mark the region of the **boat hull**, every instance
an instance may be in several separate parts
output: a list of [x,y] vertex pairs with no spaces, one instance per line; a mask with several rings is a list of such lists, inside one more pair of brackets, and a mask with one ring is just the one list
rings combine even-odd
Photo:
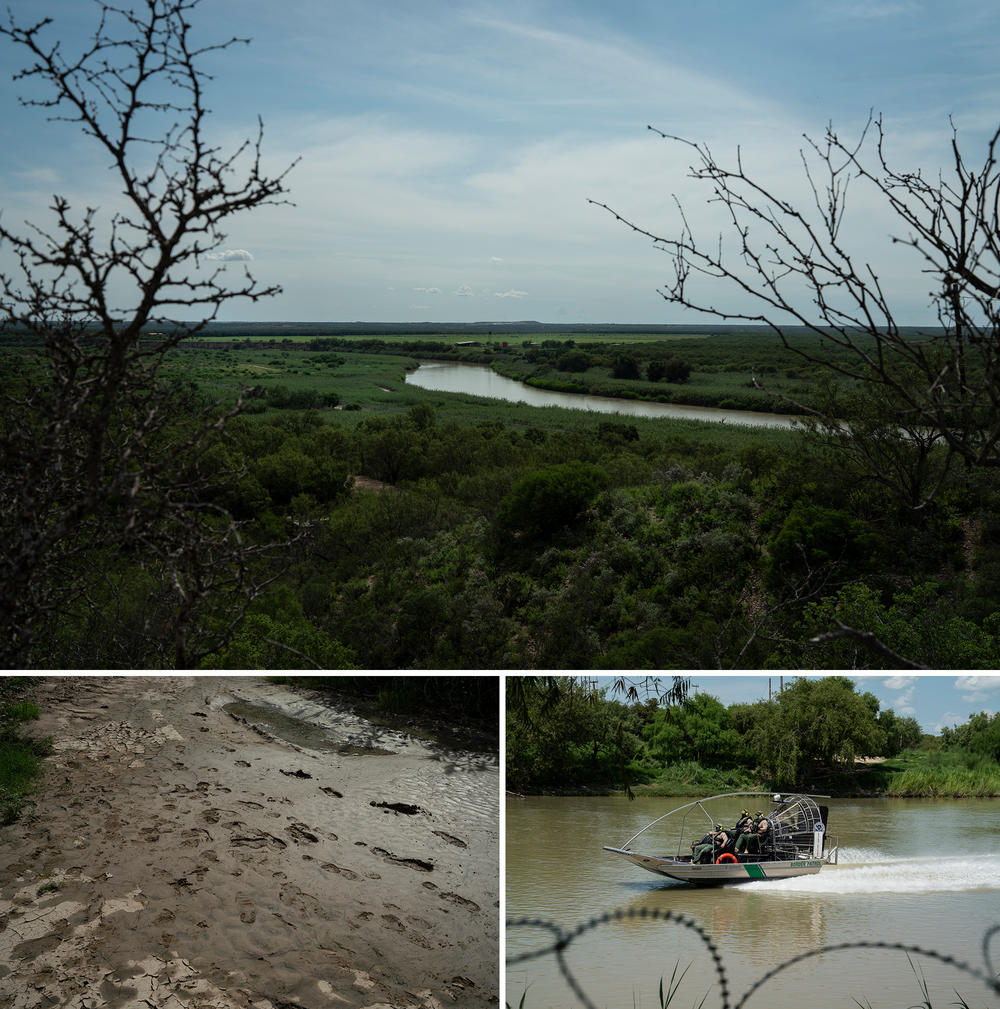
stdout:
[[822,858],[804,858],[787,861],[733,862],[698,864],[667,857],[645,855],[629,850],[605,846],[604,849],[620,855],[637,866],[659,875],[700,885],[713,885],[745,882],[768,879],[780,879],[818,873],[825,862]]

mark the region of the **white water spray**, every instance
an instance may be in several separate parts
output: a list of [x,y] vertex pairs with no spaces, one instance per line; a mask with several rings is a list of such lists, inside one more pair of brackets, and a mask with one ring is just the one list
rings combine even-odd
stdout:
[[1000,889],[1000,853],[950,853],[942,857],[924,855],[909,857],[891,856],[872,848],[841,848],[838,865],[826,866],[817,874],[763,883],[769,891],[824,894],[877,893],[905,893],[910,894]]

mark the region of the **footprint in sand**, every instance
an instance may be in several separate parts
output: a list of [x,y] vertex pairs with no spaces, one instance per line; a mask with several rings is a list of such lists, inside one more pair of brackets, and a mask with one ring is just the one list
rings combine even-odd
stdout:
[[434,870],[434,864],[421,859],[396,856],[392,853],[378,847],[371,847],[372,852],[383,857],[386,862],[400,865],[416,869],[420,871],[430,872]]
[[474,902],[452,892],[439,893],[441,899],[456,905],[466,907],[473,911],[477,912],[481,910],[480,906]]
[[242,760],[236,760],[234,766],[249,768],[252,765],[248,761]]
[[286,828],[286,833],[295,841],[303,840],[312,843],[319,843],[319,838],[306,827],[306,825],[297,822]]
[[456,837],[439,830],[434,830],[433,833],[443,839],[448,843],[464,849],[468,847],[466,842]]
[[384,928],[398,932],[405,932],[405,926],[399,919],[393,915],[382,915],[381,919]]
[[207,838],[208,843],[213,841],[211,834],[204,828],[191,828],[181,833],[183,840],[179,843],[184,847],[195,847],[204,843]]
[[328,795],[338,798],[343,798],[343,794],[336,790],[331,787],[322,787],[321,791]]
[[240,921],[246,924],[253,924],[256,919],[256,909],[252,900],[246,895],[242,893],[237,894],[236,902],[240,909]]
[[340,867],[332,863],[321,863],[321,868],[325,870],[331,870],[341,875],[348,880],[354,880],[358,879],[357,874],[351,870],[343,867]]
[[221,811],[215,808],[211,808],[203,811],[201,814],[202,819],[209,823],[218,823],[221,817]]
[[376,808],[380,808],[387,812],[391,812],[410,816],[428,812],[418,805],[400,802],[382,802],[370,801],[369,805]]
[[233,847],[250,847],[258,850],[266,847],[272,849],[283,849],[287,847],[287,843],[280,839],[262,831],[255,834],[243,836],[234,836],[230,838],[230,845]]

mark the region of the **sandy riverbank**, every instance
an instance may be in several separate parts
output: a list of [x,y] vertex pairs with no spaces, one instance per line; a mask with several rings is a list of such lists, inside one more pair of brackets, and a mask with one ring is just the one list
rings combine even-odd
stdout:
[[18,1009],[47,1006],[259,1008],[498,1006],[498,773],[496,763],[467,755],[444,755],[422,743],[372,732],[380,744],[351,754],[324,752],[264,735],[223,708],[228,702],[277,703],[295,696],[252,677],[46,677],[38,683],[44,718],[33,731],[54,736],[58,751],[48,760],[36,814],[0,831],[0,1003]]

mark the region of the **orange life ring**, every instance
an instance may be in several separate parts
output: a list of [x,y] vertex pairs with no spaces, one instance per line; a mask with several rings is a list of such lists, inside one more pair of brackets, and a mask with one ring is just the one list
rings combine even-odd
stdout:
[[735,855],[731,853],[722,853],[716,860],[716,864],[727,863],[735,863],[738,861]]

